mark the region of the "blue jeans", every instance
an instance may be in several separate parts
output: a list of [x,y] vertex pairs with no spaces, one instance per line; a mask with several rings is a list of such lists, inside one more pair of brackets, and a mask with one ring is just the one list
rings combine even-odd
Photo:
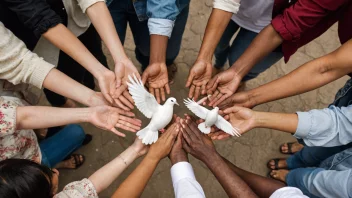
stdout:
[[57,164],[65,159],[69,155],[81,146],[83,141],[85,138],[85,133],[82,127],[76,124],[72,124],[65,127],[60,131],[54,135],[42,141],[39,146],[41,151],[42,157],[41,164],[49,167],[50,168],[54,167]]
[[[135,52],[137,60],[141,63],[143,71],[149,64],[150,52],[150,38],[148,26],[148,20],[140,21],[137,16],[134,8],[132,0],[115,0],[109,5],[109,9],[111,14],[119,37],[122,43],[124,43],[126,34],[127,24],[128,22],[131,29],[136,47]],[[187,20],[189,11],[189,4],[186,8],[182,9],[181,13],[177,16],[171,37],[168,41],[166,56],[166,65],[171,65],[174,61],[179,53],[181,45],[182,38]]]
[[[215,53],[215,58],[216,58],[214,66],[218,69],[222,68],[228,59],[230,66],[241,56],[251,43],[258,33],[253,32],[242,28],[233,21],[231,20],[221,38],[216,48]],[[282,58],[283,54],[280,47],[272,52],[261,61],[254,66],[250,71],[242,80],[245,81],[252,79],[256,77],[274,64]],[[230,46],[230,42],[235,33],[239,30],[240,29],[238,34]]]
[[[289,169],[293,169],[286,177],[286,181],[289,186],[297,187],[301,189],[307,196],[312,197],[316,197],[310,194],[307,190],[305,186],[302,182],[302,178],[304,178],[304,175],[312,171],[320,170],[326,167],[318,168],[306,168],[309,167],[319,167],[323,161],[334,155],[352,147],[352,143],[342,146],[330,147],[310,147],[306,146],[300,151],[289,157],[286,161]],[[352,104],[352,78],[346,82],[343,88],[338,91],[336,95],[335,100],[331,105],[339,107],[347,106]]]

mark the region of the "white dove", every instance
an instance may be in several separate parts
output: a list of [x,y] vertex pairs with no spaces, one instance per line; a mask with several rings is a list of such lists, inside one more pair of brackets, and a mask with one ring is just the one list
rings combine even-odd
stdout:
[[167,126],[172,119],[173,115],[173,108],[174,104],[178,104],[175,98],[172,97],[167,99],[167,101],[162,105],[158,104],[154,96],[145,90],[143,83],[140,79],[138,80],[134,74],[133,78],[129,75],[128,77],[130,82],[127,82],[129,90],[130,95],[131,94],[136,106],[142,114],[143,113],[147,118],[151,118],[150,123],[144,128],[137,132],[137,136],[141,139],[144,144],[148,145],[156,142],[158,138],[158,130],[162,129]]
[[209,110],[199,104],[193,100],[189,99],[184,99],[184,102],[188,109],[194,113],[194,114],[200,118],[205,120],[205,122],[201,123],[198,125],[198,129],[202,132],[206,134],[209,134],[211,130],[211,126],[216,125],[216,127],[225,132],[233,136],[235,135],[238,137],[242,135],[238,132],[241,131],[236,127],[234,127],[220,115],[218,113],[219,109],[220,108],[216,107],[212,110]]

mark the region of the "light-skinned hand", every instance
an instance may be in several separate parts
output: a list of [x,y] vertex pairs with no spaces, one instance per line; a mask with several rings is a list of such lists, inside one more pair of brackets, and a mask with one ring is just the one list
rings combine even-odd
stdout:
[[206,86],[208,82],[211,78],[212,72],[212,66],[211,62],[206,61],[202,60],[197,60],[191,69],[188,76],[186,84],[186,87],[190,88],[189,94],[188,98],[193,98],[196,102],[199,97],[202,93],[202,95],[206,94]]
[[154,63],[150,65],[149,65],[143,73],[142,76],[142,80],[144,84],[148,84],[149,88],[149,92],[153,95],[154,95],[158,103],[159,103],[166,100],[166,94],[164,93],[170,94],[170,88],[168,82],[168,73],[167,68],[165,63]]
[[117,130],[116,128],[120,128],[128,131],[135,132],[139,131],[141,126],[141,121],[135,118],[130,118],[134,116],[134,113],[125,111],[118,108],[116,108],[108,106],[98,106],[96,107],[91,107],[89,113],[88,121],[97,127],[102,129],[111,131],[116,134],[120,136],[125,137],[125,134]]
[[216,75],[209,81],[207,85],[208,95],[212,95],[209,99],[210,101],[208,105],[211,106],[215,107],[216,106],[235,93],[239,86],[241,81],[241,78],[233,70],[229,69],[227,70],[222,72]]
[[115,91],[116,87],[116,78],[114,72],[111,71],[105,68],[96,76],[96,77],[98,81],[99,87],[101,91],[101,92],[107,101],[112,104],[113,102],[113,101],[112,97]]
[[240,92],[236,93],[225,100],[219,104],[219,108],[221,109],[225,109],[229,108],[233,106],[240,106],[250,108],[254,108],[252,107],[256,106],[255,102],[247,91],[242,91],[244,92]]
[[142,140],[137,137],[136,137],[134,142],[131,146],[136,153],[137,153],[138,157],[140,157],[144,155],[148,152],[149,148],[150,147],[142,143]]

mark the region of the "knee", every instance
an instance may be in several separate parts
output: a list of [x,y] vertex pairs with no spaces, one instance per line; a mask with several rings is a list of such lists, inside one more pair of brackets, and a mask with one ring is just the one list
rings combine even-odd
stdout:
[[85,133],[83,129],[80,125],[76,124],[69,124],[71,125],[67,125],[64,129],[64,130],[69,132],[70,139],[73,140],[74,140],[82,142],[84,139],[86,134]]

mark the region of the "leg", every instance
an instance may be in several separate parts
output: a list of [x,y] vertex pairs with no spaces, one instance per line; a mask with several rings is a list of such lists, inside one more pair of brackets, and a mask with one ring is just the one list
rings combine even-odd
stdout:
[[[252,40],[259,34],[242,28],[241,29],[233,42],[230,48],[229,57],[229,62],[231,66],[244,52],[248,47],[252,41]],[[283,57],[283,53],[279,50],[276,50],[272,52],[261,61],[254,66],[251,70],[242,80],[243,81],[247,81],[254,78],[277,62],[278,61]]]
[[126,34],[127,24],[127,13],[128,1],[124,0],[115,0],[108,6],[111,15],[114,22],[115,27],[119,37],[122,44],[124,44]]
[[311,177],[322,171],[326,170],[325,169],[319,168],[297,168],[299,169],[291,170],[286,176],[286,182],[288,186],[299,188],[303,193],[311,198],[316,198],[318,197],[310,193],[310,191],[308,190],[306,182],[309,180],[308,177]]
[[228,58],[229,53],[230,49],[230,42],[233,36],[237,31],[240,27],[233,21],[231,20],[228,25],[223,34],[215,50],[215,54],[214,52],[215,58],[215,68],[220,69],[224,66]]
[[40,143],[40,147],[43,158],[42,160],[42,164],[47,166],[51,168],[63,160],[74,151],[80,147],[85,137],[85,133],[82,127],[76,124],[72,124],[67,126],[53,136],[45,140]]

